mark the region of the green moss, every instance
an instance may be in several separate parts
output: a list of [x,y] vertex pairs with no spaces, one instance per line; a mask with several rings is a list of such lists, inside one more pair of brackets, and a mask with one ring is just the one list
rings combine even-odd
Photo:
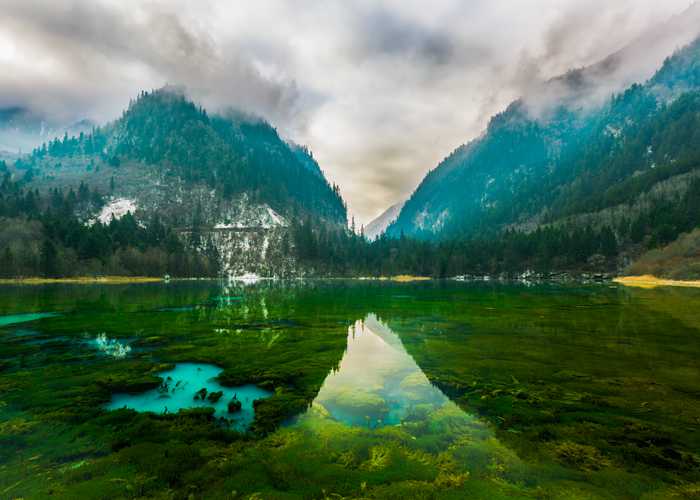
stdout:
[[564,464],[570,467],[586,471],[594,471],[610,465],[610,462],[602,456],[599,450],[591,446],[574,443],[569,441],[564,441],[553,446],[553,455]]

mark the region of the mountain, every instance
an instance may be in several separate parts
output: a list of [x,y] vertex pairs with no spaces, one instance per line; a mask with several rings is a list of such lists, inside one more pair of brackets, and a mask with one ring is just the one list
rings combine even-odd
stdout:
[[571,233],[574,228],[609,229],[621,248],[630,249],[639,244],[650,246],[667,243],[695,224],[695,213],[687,211],[700,170],[700,38],[668,57],[653,77],[643,84],[635,84],[598,106],[580,107],[582,93],[569,93],[565,100],[560,95],[545,109],[533,114],[531,101],[521,99],[493,118],[482,136],[456,150],[425,177],[388,230],[388,234],[395,237],[402,233],[430,240],[495,237],[505,231],[528,233],[546,228],[559,228]]
[[391,206],[381,214],[371,221],[364,229],[364,235],[368,240],[372,241],[378,238],[384,233],[391,223],[395,221],[399,214],[405,202],[400,202]]
[[[297,219],[307,219],[329,227],[346,227],[346,209],[337,187],[329,184],[307,148],[286,143],[271,125],[261,119],[237,113],[211,114],[188,99],[178,89],[164,88],[151,92],[143,92],[116,121],[87,133],[51,140],[6,168],[18,187],[41,198],[41,202],[31,201],[32,207],[51,209],[51,200],[58,195],[57,206],[70,208],[71,215],[95,233],[102,226],[111,227],[113,219],[143,228],[145,232],[161,226],[175,237],[190,259],[207,258],[211,267],[228,274],[256,273],[266,275],[288,274],[295,271],[295,262],[290,250],[290,226]],[[55,243],[70,250],[72,243],[68,234],[60,234]],[[109,253],[94,251],[104,266]],[[161,238],[160,248],[165,245],[163,237],[143,234],[145,240]],[[196,272],[189,266],[183,266],[181,272]],[[151,242],[139,242],[143,252]],[[16,204],[27,204],[25,198]]]

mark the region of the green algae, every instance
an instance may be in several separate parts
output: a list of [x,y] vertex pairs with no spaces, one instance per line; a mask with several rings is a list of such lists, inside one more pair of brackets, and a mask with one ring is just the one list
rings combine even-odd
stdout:
[[[244,288],[224,288],[211,282],[99,287],[0,287],[0,315],[51,310],[65,314],[31,325],[47,343],[37,343],[22,335],[0,335],[0,497],[19,498],[594,498],[692,498],[700,483],[700,393],[698,291],[636,290],[604,287],[523,287],[429,283],[266,283]],[[257,404],[250,432],[241,433],[220,425],[211,409],[201,408],[164,415],[102,409],[114,393],[138,393],[159,387],[161,373],[187,362],[215,364],[223,369],[218,382],[227,388],[252,383],[274,393]],[[80,345],[103,331],[111,338],[128,338],[135,349],[124,359],[110,359]],[[214,300],[220,296],[243,298],[231,304]],[[361,417],[357,422],[338,410],[350,410]],[[368,349],[361,349],[363,334],[371,341]],[[215,305],[189,309],[192,304]]]

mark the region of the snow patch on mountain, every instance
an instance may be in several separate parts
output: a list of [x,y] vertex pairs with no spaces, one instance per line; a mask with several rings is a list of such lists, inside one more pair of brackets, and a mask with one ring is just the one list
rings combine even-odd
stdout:
[[443,209],[445,210],[441,211],[435,222],[433,229],[434,233],[435,232],[442,230],[445,224],[449,218],[450,217],[450,213],[448,209]]
[[109,224],[113,218],[119,220],[128,213],[134,214],[138,208],[135,200],[124,198],[116,198],[107,203],[96,217],[88,221],[89,226],[98,222],[105,224]]
[[292,256],[289,245],[285,245],[284,241],[289,239],[288,228],[282,226],[270,228],[254,227],[215,230],[211,232],[210,237],[220,257],[222,274],[231,278],[253,274],[264,277],[281,277],[293,275],[295,270],[295,260]]

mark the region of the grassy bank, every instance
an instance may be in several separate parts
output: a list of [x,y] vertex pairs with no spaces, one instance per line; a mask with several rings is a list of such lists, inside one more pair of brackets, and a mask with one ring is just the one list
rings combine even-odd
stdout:
[[626,286],[644,288],[654,288],[662,286],[693,287],[700,287],[700,280],[678,280],[659,278],[652,275],[642,275],[640,276],[629,276],[614,278],[614,282],[622,284]]
[[434,279],[427,276],[401,275],[395,275],[393,276],[364,277],[357,278],[363,280],[393,281],[394,282],[404,282],[427,281]]
[[32,285],[55,284],[121,284],[161,282],[164,278],[156,277],[132,276],[81,276],[79,277],[49,278],[37,277],[16,278],[6,279],[0,279],[0,284],[17,284]]

